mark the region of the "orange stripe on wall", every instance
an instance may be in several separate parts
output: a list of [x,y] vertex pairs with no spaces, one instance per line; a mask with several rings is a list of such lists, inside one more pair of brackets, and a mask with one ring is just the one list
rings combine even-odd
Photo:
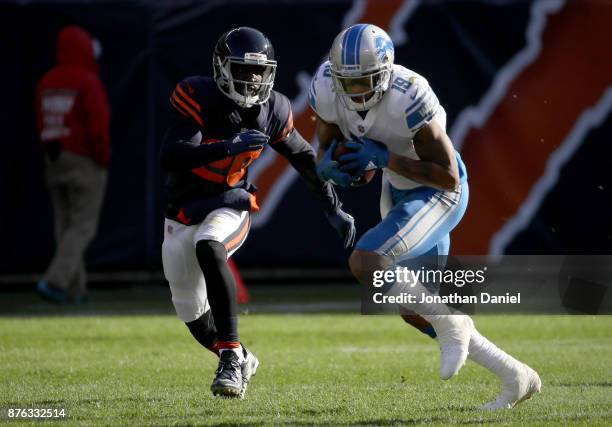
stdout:
[[612,4],[601,2],[570,2],[556,15],[550,16],[543,36],[542,51],[536,61],[525,69],[509,87],[507,95],[496,108],[482,129],[472,129],[466,137],[462,152],[468,171],[470,186],[470,202],[465,216],[453,234],[451,248],[455,254],[487,254],[492,237],[519,209],[537,180],[543,175],[548,158],[562,143],[583,111],[597,103],[603,92],[612,82],[612,60],[609,43],[612,39]]
[[[359,21],[361,23],[366,23],[375,25],[389,32],[389,25],[391,21],[400,8],[404,0],[371,0],[368,1],[363,14]],[[331,47],[331,40],[330,45]]]

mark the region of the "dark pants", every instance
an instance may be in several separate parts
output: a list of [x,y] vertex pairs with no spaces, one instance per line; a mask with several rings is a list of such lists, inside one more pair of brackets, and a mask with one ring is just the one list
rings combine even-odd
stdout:
[[53,206],[55,225],[55,231],[56,247],[54,256],[45,274],[43,279],[53,286],[63,290],[73,297],[80,297],[86,294],[87,288],[87,281],[84,260],[84,252],[95,235],[106,183],[107,171],[96,164],[93,160],[73,153],[69,151],[63,151],[56,160],[46,160],[46,178]]

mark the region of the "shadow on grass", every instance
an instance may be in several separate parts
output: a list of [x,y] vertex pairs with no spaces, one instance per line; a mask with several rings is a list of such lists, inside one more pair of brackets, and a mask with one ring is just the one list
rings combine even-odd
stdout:
[[[33,290],[0,292],[0,317],[82,316],[151,315],[174,315],[175,311],[171,301],[171,294],[168,285],[152,285],[104,288],[95,288],[89,291],[87,303],[77,305],[61,305],[41,299]],[[358,295],[354,292],[355,288],[349,285],[337,285],[321,286],[317,285],[267,286],[259,286],[250,288],[251,300],[248,304],[239,306],[242,311],[252,313],[317,313],[340,312],[358,312],[359,304]]]
[[51,316],[87,316],[110,315],[132,315],[136,314],[149,315],[159,315],[174,314],[169,287],[135,287],[115,289],[94,289],[89,292],[87,302],[77,305],[66,305],[49,302],[42,299],[33,291],[21,292],[0,292],[0,317],[28,317]]

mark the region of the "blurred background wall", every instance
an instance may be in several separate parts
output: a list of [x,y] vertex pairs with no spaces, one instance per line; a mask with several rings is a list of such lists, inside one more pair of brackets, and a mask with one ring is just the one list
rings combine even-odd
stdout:
[[[98,234],[88,253],[88,266],[97,271],[138,270],[159,271],[161,262],[163,176],[157,163],[157,154],[170,113],[168,97],[177,82],[192,74],[212,74],[211,52],[220,33],[240,24],[256,27],[271,37],[279,63],[275,88],[292,99],[296,126],[308,140],[313,140],[313,125],[307,103],[307,90],[310,77],[324,59],[336,33],[355,22],[370,22],[387,30],[396,44],[396,62],[416,71],[428,79],[448,113],[448,131],[467,164],[472,196],[467,214],[453,235],[452,251],[456,254],[612,254],[612,194],[610,172],[612,124],[612,57],[610,53],[612,2],[606,0],[474,1],[359,0],[355,1],[57,1],[4,1],[0,2],[0,71],[3,99],[0,106],[0,274],[42,272],[53,249],[51,206],[43,181],[43,162],[34,127],[34,89],[37,81],[53,64],[57,31],[70,23],[83,26],[102,43],[101,78],[108,91],[112,110],[112,154],[107,191]],[[250,238],[234,258],[242,268],[313,267],[345,267],[347,255],[316,202],[286,163],[270,150],[251,167],[251,177],[258,186],[261,211],[254,219]],[[366,188],[339,192],[348,211],[356,217],[359,236],[378,221],[379,177]]]

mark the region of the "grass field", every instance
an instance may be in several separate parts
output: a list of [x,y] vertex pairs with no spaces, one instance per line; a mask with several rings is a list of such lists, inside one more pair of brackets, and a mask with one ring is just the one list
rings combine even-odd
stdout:
[[538,370],[544,383],[543,392],[512,411],[489,413],[476,410],[478,405],[494,398],[500,386],[494,377],[469,361],[457,377],[445,383],[437,378],[439,355],[434,343],[393,316],[361,316],[354,314],[251,314],[240,317],[242,339],[258,356],[262,364],[243,402],[212,397],[209,388],[216,365],[215,358],[196,344],[181,323],[172,314],[102,315],[74,313],[60,316],[0,317],[0,424],[13,425],[40,422],[7,420],[6,407],[67,408],[68,419],[56,422],[61,425],[185,425],[332,424],[394,425],[426,423],[443,424],[498,423],[522,425],[563,424],[612,425],[612,317],[488,316],[475,318],[481,332]]

